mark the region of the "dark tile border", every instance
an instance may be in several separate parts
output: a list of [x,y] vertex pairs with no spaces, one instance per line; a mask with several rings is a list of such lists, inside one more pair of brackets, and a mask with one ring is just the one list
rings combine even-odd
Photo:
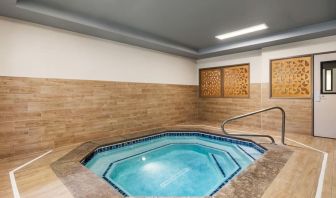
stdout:
[[281,170],[285,165],[292,154],[294,152],[283,146],[271,145],[265,145],[268,149],[264,156],[257,160],[253,164],[249,165],[247,169],[244,170],[214,195],[214,197],[237,198],[242,198],[249,197],[258,198],[262,197],[264,193],[269,186],[273,181]]
[[255,158],[244,149],[240,146],[238,144],[237,146],[238,148],[252,159],[255,160]]
[[[206,132],[200,131],[164,131],[162,132],[157,134],[130,140],[127,140],[123,142],[109,145],[102,146],[96,149],[80,162],[84,165],[89,161],[98,153],[120,148],[148,141],[165,137],[202,137],[210,139],[224,142],[233,143],[238,145],[242,145],[246,146],[251,147],[257,150],[261,153],[264,153],[267,149],[250,140],[246,140],[234,138],[222,135],[215,134],[211,134]],[[248,153],[242,149],[246,154]]]
[[[239,164],[232,156],[229,152],[226,152],[234,162],[237,166],[238,167],[235,171],[235,172],[230,175],[224,182],[220,184],[220,186],[216,188],[214,192],[212,192],[210,196],[212,196],[216,193],[226,184],[241,170],[241,166]],[[215,157],[216,163],[217,161]]]
[[[147,137],[148,135],[153,136],[165,132],[183,132],[194,131],[215,137],[224,138],[236,141],[240,141],[244,142],[253,143],[259,146],[266,151],[263,157],[259,158],[255,163],[251,165],[235,178],[213,195],[222,197],[221,194],[226,193],[225,196],[228,196],[232,190],[228,190],[228,186],[232,189],[240,188],[249,189],[249,191],[256,191],[261,192],[260,189],[256,189],[251,187],[241,186],[240,185],[232,187],[231,183],[239,184],[239,180],[243,184],[245,183],[240,176],[248,173],[252,174],[261,170],[268,172],[268,170],[272,172],[267,178],[267,187],[276,176],[280,169],[276,167],[277,173],[275,175],[272,166],[275,164],[271,163],[271,165],[265,167],[263,163],[257,163],[260,161],[278,162],[274,165],[285,164],[289,158],[290,155],[281,156],[274,156],[274,150],[278,150],[280,146],[271,145],[273,146],[259,145],[253,141],[247,139],[232,137],[221,135],[221,131],[212,127],[188,126],[181,126],[177,127],[168,127],[138,132],[133,134],[117,136],[113,137],[96,140],[94,140],[84,143],[56,161],[51,164],[51,167],[60,179],[72,194],[75,197],[124,197],[123,195],[102,179],[83,166],[80,162],[93,155],[98,148],[119,144],[123,142],[130,141]],[[260,177],[250,178],[252,182],[251,185],[254,183],[258,184]],[[289,149],[281,147],[284,150],[288,153]],[[231,197],[236,197],[234,191]]]
[[139,143],[145,141],[162,137],[171,134],[181,134],[175,136],[194,136],[193,133],[197,136],[224,141],[231,143],[234,143],[251,147],[253,147],[259,151],[259,152],[264,153],[267,149],[259,144],[251,140],[237,137],[233,137],[225,135],[219,134],[215,132],[208,130],[196,128],[194,129],[183,129],[179,128],[177,129],[160,129],[156,131],[151,134],[143,136],[133,137],[129,139],[127,138],[117,141],[111,141],[110,143],[106,143],[101,145],[81,159],[80,162],[85,165],[95,154],[105,151],[126,146],[133,144]]
[[[109,164],[108,168],[107,168],[103,174],[103,179],[107,181],[109,183],[119,192],[124,196],[130,196],[109,178],[106,176],[109,171],[113,165],[114,164],[126,159],[132,158],[132,157],[136,156],[153,151],[167,146],[179,144],[186,144],[199,145],[205,147],[212,148],[210,149],[220,150],[228,155],[235,164],[236,164],[237,168],[234,172],[219,185],[210,195],[210,196],[216,193],[217,192],[227,183],[235,176],[236,176],[239,171],[241,170],[241,166],[239,164],[236,160],[230,153],[225,150],[223,150],[212,147],[197,143],[170,143],[146,151],[130,156],[126,158],[115,161]],[[213,154],[211,154],[216,164],[220,170],[224,177],[226,177],[224,172],[220,165],[219,164],[216,158]]]

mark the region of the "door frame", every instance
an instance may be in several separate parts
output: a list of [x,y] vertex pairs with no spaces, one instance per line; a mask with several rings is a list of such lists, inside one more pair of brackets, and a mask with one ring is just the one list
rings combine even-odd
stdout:
[[314,75],[315,77],[314,73],[315,67],[315,57],[316,55],[320,55],[327,54],[336,53],[336,51],[328,51],[319,53],[314,53],[312,54],[313,68],[313,75],[312,80],[313,82],[312,95],[313,93],[312,98],[312,133],[313,137],[317,137],[331,139],[335,140],[335,138],[325,137],[315,135],[315,131],[314,129],[315,125],[314,124],[315,120],[314,111],[315,110],[314,97],[315,92],[314,90],[315,80]]

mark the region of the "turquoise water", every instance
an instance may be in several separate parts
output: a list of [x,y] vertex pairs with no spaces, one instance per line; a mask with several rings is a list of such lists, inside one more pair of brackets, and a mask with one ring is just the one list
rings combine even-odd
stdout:
[[255,160],[263,154],[253,148],[215,140],[202,137],[182,137],[165,137],[120,148],[98,153],[86,164],[86,167],[115,187],[119,188],[125,195],[132,196],[206,196],[211,195]]

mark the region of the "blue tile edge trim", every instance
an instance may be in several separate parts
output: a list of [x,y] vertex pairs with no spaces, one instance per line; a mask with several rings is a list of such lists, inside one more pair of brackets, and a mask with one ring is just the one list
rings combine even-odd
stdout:
[[109,183],[119,192],[123,195],[125,196],[129,196],[128,195],[125,191],[118,187],[118,185],[114,184],[114,182],[107,177],[107,174],[113,165],[113,164],[118,163],[118,162],[135,156],[139,155],[156,150],[167,146],[171,145],[173,144],[167,144],[165,145],[148,150],[134,155],[130,156],[129,157],[118,160],[111,163],[110,163],[108,167],[103,174],[103,179],[107,181]]
[[116,185],[114,183],[104,176],[103,175],[103,179],[106,181],[114,188],[122,195],[125,197],[126,197],[129,195],[127,194]]
[[[109,178],[108,178],[107,174],[110,170],[113,165],[114,164],[120,161],[139,155],[168,146],[176,144],[194,144],[192,143],[170,143],[146,151],[124,158],[120,160],[115,161],[109,164],[109,165],[103,174],[103,179],[113,186],[116,190],[124,196],[126,197],[129,196],[125,191],[125,190],[122,189]],[[215,194],[217,192],[227,183],[242,170],[241,166],[239,164],[236,160],[229,152],[225,150],[219,149],[213,147],[207,146],[201,144],[195,143],[196,145],[200,145],[206,147],[208,147],[214,149],[219,150],[227,154],[236,165],[237,167],[237,169],[219,185],[210,195],[211,196]],[[216,164],[220,170],[224,177],[226,177],[226,176],[223,170],[220,166],[216,158],[213,154],[211,154]]]
[[217,159],[214,155],[215,154],[211,154],[211,156],[215,162],[220,171],[225,178],[226,176],[224,170],[222,168],[219,163]]
[[225,151],[225,153],[229,155],[232,160],[234,161],[237,166],[237,168],[229,177],[225,179],[225,181],[218,186],[210,195],[211,196],[212,196],[216,193],[226,184],[235,176],[240,172],[242,168],[241,167],[239,164],[233,157],[229,152]]
[[251,158],[254,160],[255,160],[255,158],[241,147],[242,146],[237,145],[237,147],[241,150]]
[[263,154],[267,149],[263,147],[252,141],[235,138],[214,134],[212,134],[204,132],[187,132],[185,131],[181,132],[177,132],[168,131],[164,132],[135,139],[131,140],[126,140],[122,142],[117,143],[105,146],[99,147],[80,162],[84,165],[85,165],[98,153],[124,147],[127,146],[140,143],[151,140],[169,136],[175,136],[173,137],[183,136],[187,136],[202,137],[216,140],[225,142],[234,143],[238,145],[242,145],[254,148],[258,151]]

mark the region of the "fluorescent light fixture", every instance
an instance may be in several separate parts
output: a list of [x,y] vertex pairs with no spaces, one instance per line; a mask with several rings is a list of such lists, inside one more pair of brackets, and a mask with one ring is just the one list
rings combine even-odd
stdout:
[[239,30],[232,32],[216,36],[216,38],[222,40],[238,36],[254,32],[266,29],[269,27],[265,24],[261,24],[259,25],[253,26]]

